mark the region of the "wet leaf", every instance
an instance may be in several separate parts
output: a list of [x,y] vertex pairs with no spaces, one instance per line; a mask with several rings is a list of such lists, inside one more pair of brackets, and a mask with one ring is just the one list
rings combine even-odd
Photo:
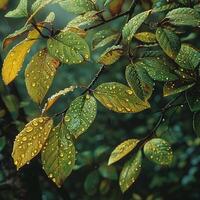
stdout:
[[73,143],[72,139],[68,131],[65,127],[64,124],[59,124],[59,125],[52,129],[52,131],[50,132],[48,140],[47,140],[42,152],[42,162],[43,168],[46,173],[51,180],[59,187],[63,184],[65,180],[71,173],[75,164],[75,147]]
[[82,38],[77,34],[72,32],[66,31],[67,32],[62,32],[53,38],[48,39],[47,45],[49,53],[54,57],[58,59],[62,62],[68,64],[76,64],[81,63],[88,60],[90,57],[90,51],[88,45],[84,39]]
[[16,137],[14,144],[12,155],[14,162],[18,169],[25,165],[26,164],[40,152],[46,141],[51,130],[53,124],[53,120],[47,117],[40,117],[34,119],[25,126],[25,127]]
[[139,14],[135,16],[130,20],[129,21],[124,27],[122,31],[123,39],[124,41],[131,42],[132,39],[137,31],[140,27],[150,14],[151,12],[151,10],[147,11],[146,11]]
[[135,38],[145,43],[156,43],[157,42],[156,37],[157,36],[153,33],[149,32],[139,32],[141,33],[136,33],[134,36]]
[[34,56],[26,69],[25,73],[25,77],[26,85],[28,92],[31,97],[36,103],[40,104],[48,91],[53,81],[54,77],[56,73],[56,70],[60,64],[60,62],[52,57],[48,54],[47,49],[44,49],[40,51]]
[[114,149],[111,154],[108,162],[108,165],[110,165],[118,161],[123,158],[133,150],[137,145],[139,141],[140,140],[134,139],[129,139],[123,142]]
[[88,95],[84,95],[77,98],[72,102],[67,112],[65,117],[66,127],[72,135],[76,138],[80,136],[83,133],[90,127],[94,120],[96,116],[97,109],[96,100],[91,96],[87,94]]
[[172,10],[178,7],[180,5],[178,3],[172,2],[170,3],[156,7],[153,9],[153,12],[162,12]]
[[27,54],[29,53],[30,49],[37,40],[37,39],[39,36],[39,35],[38,31],[34,29],[35,30],[30,31],[27,38],[23,41],[17,45],[12,49],[10,51],[6,57],[3,64],[2,73],[3,80],[6,85],[7,85],[15,79],[18,74],[18,73],[22,67],[24,61]]
[[104,83],[97,87],[94,92],[94,96],[107,108],[113,111],[121,113],[134,113],[142,111],[150,107],[150,105],[147,101],[143,101],[138,98],[132,89],[127,86],[120,83],[112,82],[108,82],[110,83]]
[[121,45],[116,45],[118,46],[113,46],[107,49],[106,50],[100,57],[98,60],[98,62],[104,65],[111,65],[118,61],[122,55],[123,53],[123,49]]
[[174,59],[175,59],[180,49],[181,43],[179,38],[175,33],[170,30],[162,28],[158,28],[156,31],[156,37],[161,47],[166,54],[170,57]]
[[171,164],[173,160],[173,153],[171,147],[165,140],[158,138],[154,138],[147,142],[144,146],[144,153],[147,158],[157,164],[162,165],[171,165]]
[[139,175],[141,170],[142,160],[142,155],[141,151],[139,151],[129,160],[125,163],[122,170],[120,174],[119,182],[122,192],[124,192],[129,189],[132,184],[135,183],[135,182]]

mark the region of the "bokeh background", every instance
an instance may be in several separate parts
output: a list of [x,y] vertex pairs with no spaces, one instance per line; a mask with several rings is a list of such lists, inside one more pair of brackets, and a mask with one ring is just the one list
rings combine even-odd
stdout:
[[[169,168],[161,168],[144,159],[143,163],[142,172],[136,183],[128,192],[123,195],[120,191],[118,183],[118,176],[125,160],[122,161],[108,168],[107,163],[110,154],[117,145],[126,139],[131,138],[142,138],[151,130],[159,116],[158,110],[162,108],[169,100],[169,98],[162,98],[162,84],[157,84],[151,101],[152,108],[146,111],[136,114],[120,114],[109,111],[98,103],[98,114],[96,119],[92,126],[79,140],[76,145],[78,151],[78,155],[74,171],[66,181],[63,187],[59,189],[46,177],[37,158],[27,166],[17,172],[13,164],[11,155],[13,139],[27,121],[39,115],[40,109],[32,102],[27,93],[24,81],[24,71],[22,70],[15,82],[8,87],[5,87],[1,80],[0,85],[1,98],[0,103],[0,200],[20,200],[24,199],[45,200],[80,199],[87,200],[91,199],[102,200],[119,200],[123,199],[127,200],[131,199],[136,200],[177,200],[181,199],[192,200],[200,199],[200,192],[199,188],[200,182],[200,139],[198,139],[193,131],[192,124],[192,115],[186,105],[172,109],[168,113],[157,132],[158,135],[166,139],[172,145],[174,153],[174,160],[173,165]],[[59,69],[53,84],[47,96],[49,96],[62,89],[71,85],[88,85],[93,78],[99,67],[94,61],[104,49],[93,53],[92,59],[88,64],[72,66],[62,65]],[[4,17],[6,12],[16,7],[18,0],[10,0],[8,7],[0,11],[0,46],[4,37],[23,26],[26,20],[20,19],[9,19]],[[117,63],[106,71],[97,84],[107,81],[117,81],[125,84],[124,72],[128,61],[123,59]],[[37,18],[38,21],[44,19],[50,11],[54,11],[56,15],[55,27],[62,28],[74,17],[57,6],[47,6]],[[81,90],[61,99],[51,111],[53,113],[61,111],[77,96],[81,94]],[[42,48],[45,44],[45,40],[41,39],[33,49],[25,61],[24,66],[23,70],[35,52]],[[119,30],[125,19],[123,18],[106,25],[104,28]],[[6,55],[10,47],[4,50],[0,49],[1,60],[0,65],[2,68],[2,61]],[[192,42],[200,46],[199,42],[195,36]],[[164,0],[156,1],[158,6],[165,2]],[[129,3],[123,8],[126,9]]]

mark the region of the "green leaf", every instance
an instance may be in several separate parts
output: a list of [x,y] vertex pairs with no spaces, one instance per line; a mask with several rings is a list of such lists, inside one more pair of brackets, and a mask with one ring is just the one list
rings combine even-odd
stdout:
[[150,107],[150,105],[147,101],[143,101],[138,98],[132,89],[127,86],[120,83],[112,82],[108,82],[110,83],[104,83],[97,87],[94,92],[94,96],[107,108],[113,111],[121,113],[134,113],[142,111]]
[[176,61],[177,64],[184,68],[189,69],[195,69],[200,63],[200,52],[194,48],[187,44],[183,44],[182,43],[181,48],[177,56],[175,61]]
[[147,58],[143,58],[139,60],[138,59],[137,65],[145,69],[148,73],[151,78],[157,81],[172,81],[177,79],[178,78],[175,74],[171,73],[173,72],[173,69],[169,68],[171,67],[170,65],[172,64],[167,63],[165,60],[158,57],[157,58],[149,57],[145,57]]
[[122,191],[123,192],[124,192],[129,189],[131,185],[135,182],[139,175],[141,170],[142,160],[142,154],[140,150],[136,155],[134,155],[131,159],[127,161],[123,167],[122,172],[121,170],[119,181],[120,187]]
[[200,137],[200,122],[199,124],[200,120],[200,112],[196,112],[195,114],[194,112],[193,119],[193,126],[194,132],[198,135],[196,136]]
[[140,140],[134,139],[129,139],[123,142],[114,149],[111,154],[108,162],[108,165],[110,165],[122,159],[123,158],[133,150],[137,145],[139,141]]
[[173,160],[173,153],[171,147],[165,140],[158,138],[154,138],[147,142],[144,146],[144,153],[147,158],[157,164],[162,165],[171,165],[171,164]]
[[174,2],[171,3],[169,3],[165,5],[160,5],[162,6],[158,5],[160,6],[154,8],[153,11],[154,12],[162,12],[171,10],[176,8],[180,5]]
[[28,16],[28,12],[27,8],[28,0],[20,0],[19,4],[18,4],[17,8],[12,11],[9,11],[5,16],[5,17],[16,18],[26,17]]
[[66,1],[61,1],[59,4],[60,6],[68,12],[71,12],[75,14],[82,14],[92,10],[95,10],[95,5],[93,0],[64,0]]
[[114,32],[108,29],[104,30],[102,30],[98,32],[93,36],[92,45],[93,49],[95,50],[97,49],[105,46],[118,38],[119,34],[118,33],[114,33]]
[[3,137],[0,137],[0,152],[3,150],[6,145],[6,139],[3,135]]
[[198,86],[193,87],[190,91],[189,89],[186,93],[186,99],[190,108],[191,111],[194,112],[200,111],[200,90]]
[[174,59],[175,59],[180,49],[181,44],[179,39],[178,37],[175,33],[170,30],[163,28],[158,28],[156,31],[156,37],[161,47],[166,54],[170,57]]
[[135,38],[145,43],[156,43],[157,42],[156,37],[157,36],[153,33],[149,32],[139,32],[141,33],[136,33],[134,36]]
[[96,100],[91,96],[87,94],[88,95],[84,95],[77,98],[72,102],[67,112],[65,117],[66,127],[75,138],[79,137],[80,135],[88,129],[93,122],[96,116],[97,109]]
[[187,90],[195,85],[195,83],[190,81],[181,80],[178,80],[174,81],[166,82],[163,88],[163,95],[166,96],[177,94]]
[[61,33],[57,35],[53,38],[48,39],[47,44],[48,50],[50,54],[51,55],[56,58],[60,60],[61,62],[69,64],[78,64],[88,60],[90,57],[90,51],[88,45],[85,40],[75,33],[71,32],[61,32]]
[[88,12],[84,13],[86,14],[80,15],[78,16],[73,19],[68,23],[67,27],[78,27],[87,26],[91,26],[100,19],[98,15],[98,12],[96,11],[90,11]]
[[129,21],[124,27],[122,31],[123,39],[123,40],[127,42],[131,42],[132,39],[137,31],[140,27],[150,14],[151,12],[151,10],[147,11],[146,11],[139,14],[135,16],[130,20]]
[[118,46],[113,46],[109,48],[107,48],[105,52],[102,54],[98,60],[98,62],[104,65],[111,65],[118,61],[122,55],[123,53],[123,47],[120,45],[116,45]]
[[116,168],[113,166],[109,166],[105,163],[103,164],[99,167],[99,171],[102,177],[105,178],[112,180],[117,180],[118,177],[117,174]]
[[35,102],[40,104],[48,91],[53,81],[54,77],[55,76],[57,67],[60,65],[60,62],[52,57],[48,54],[47,49],[44,49],[40,51],[34,56],[26,69],[25,73],[25,77],[26,85],[28,92],[31,97]]
[[127,66],[126,69],[125,76],[126,74],[126,79],[129,85],[134,91],[138,97],[142,100],[148,100],[152,94],[153,90],[153,84],[150,78],[147,73],[141,66],[139,62],[135,62],[137,63],[133,63]]
[[12,155],[14,162],[18,169],[25,165],[26,164],[40,152],[46,141],[48,137],[51,130],[53,124],[53,120],[47,117],[40,117],[34,119],[25,126],[25,127],[16,137],[14,144]]
[[195,9],[183,7],[184,8],[178,8],[171,11],[166,15],[166,19],[168,19],[171,24],[179,26],[195,26],[199,26],[200,24],[200,15]]
[[84,188],[87,194],[90,195],[94,195],[97,191],[100,180],[99,174],[97,170],[90,172],[87,176],[84,182]]
[[47,140],[42,152],[42,160],[43,168],[50,179],[59,187],[63,184],[65,180],[71,173],[75,164],[75,156],[76,154],[74,145],[71,137],[70,134],[63,124],[60,124],[51,130],[49,137],[48,140]]

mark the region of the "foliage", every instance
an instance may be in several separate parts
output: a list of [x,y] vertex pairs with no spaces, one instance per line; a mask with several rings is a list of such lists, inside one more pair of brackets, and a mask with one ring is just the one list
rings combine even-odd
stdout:
[[[119,177],[119,185],[123,193],[130,189],[133,184],[137,185],[136,181],[145,166],[149,165],[145,158],[160,166],[172,166],[176,159],[173,155],[170,139],[165,136],[161,130],[165,119],[170,120],[171,113],[179,109],[179,114],[184,111],[183,105],[188,105],[193,116],[193,127],[198,137],[200,131],[199,122],[200,103],[199,78],[200,56],[199,47],[193,41],[199,37],[200,18],[199,5],[198,1],[181,1],[172,2],[155,0],[150,2],[142,1],[133,1],[55,0],[36,0],[32,5],[26,0],[21,0],[14,10],[8,12],[4,17],[13,18],[24,18],[25,22],[20,29],[9,35],[3,40],[3,46],[6,50],[12,45],[3,62],[2,73],[2,79],[5,85],[12,84],[22,69],[23,65],[27,65],[25,72],[25,80],[27,91],[32,100],[37,104],[38,114],[34,119],[30,120],[16,137],[13,148],[12,158],[18,170],[41,153],[42,167],[48,176],[58,187],[62,186],[73,170],[80,168],[88,163],[77,164],[75,160],[81,161],[80,156],[93,159],[99,159],[105,152],[108,156],[107,148],[103,148],[92,155],[85,155],[81,152],[76,153],[80,144],[79,138],[94,124],[98,123],[98,116],[101,112],[101,108],[97,101],[108,110],[123,114],[119,116],[126,119],[131,114],[138,115],[150,112],[159,114],[158,121],[151,123],[152,127],[145,131],[145,135],[137,137],[131,135],[111,152],[108,161],[104,159],[101,167],[90,172],[84,182],[85,191],[90,195],[96,194],[96,188],[99,184],[102,193],[110,190],[110,180],[116,180],[116,168],[112,165],[119,160],[123,165]],[[60,90],[54,83],[54,79],[61,68],[70,67],[75,68],[79,66],[84,67],[90,62],[100,68],[88,86],[77,83],[73,86],[67,85],[66,89]],[[73,14],[71,19],[62,29],[58,29],[55,21],[57,13],[48,13],[43,20],[38,20],[40,14],[47,6],[55,4],[59,10]],[[126,68],[120,72],[126,80],[121,83],[114,80],[104,81],[96,87],[96,84],[106,72],[114,70],[116,64]],[[154,90],[164,102],[164,97],[169,95],[169,102],[159,110],[155,108],[156,100]],[[70,104],[58,113],[56,103],[66,95]],[[116,20],[121,20],[117,30],[107,29],[103,27]],[[49,91],[53,86],[59,91],[49,97]],[[5,143],[4,138],[0,138],[0,149],[4,149]],[[37,43],[39,47],[35,52],[32,48]],[[100,174],[104,179],[100,183]]]

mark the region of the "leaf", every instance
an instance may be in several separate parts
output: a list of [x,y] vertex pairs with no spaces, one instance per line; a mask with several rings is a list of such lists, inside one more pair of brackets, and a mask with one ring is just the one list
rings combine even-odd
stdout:
[[195,69],[200,63],[200,52],[198,51],[194,48],[187,44],[183,44],[182,43],[181,48],[176,58],[175,62],[180,66],[187,69]]
[[126,74],[126,79],[129,85],[134,91],[137,96],[142,100],[147,100],[151,97],[153,90],[153,85],[152,81],[145,70],[142,68],[139,62],[135,62],[137,63],[133,63],[127,66],[126,69],[125,76]]
[[39,36],[39,35],[38,31],[34,29],[35,30],[30,31],[27,38],[23,41],[17,45],[12,49],[10,51],[6,57],[3,64],[2,73],[3,80],[6,85],[7,85],[15,79],[18,74],[18,73],[22,67],[24,61],[27,54],[29,53],[30,49],[37,40],[37,39]]
[[5,17],[16,18],[26,17],[28,16],[28,12],[27,8],[28,0],[20,0],[19,4],[18,4],[17,8],[12,11],[9,11],[5,16]]
[[110,165],[122,159],[123,158],[133,150],[137,145],[139,141],[140,140],[134,139],[129,139],[123,142],[114,149],[111,154],[108,162],[108,165]]
[[165,140],[158,138],[154,138],[147,142],[144,146],[144,153],[147,158],[157,164],[162,165],[171,165],[171,164],[173,160],[173,153],[171,147]]
[[61,90],[53,95],[49,98],[48,99],[46,103],[45,104],[44,108],[42,109],[42,113],[44,113],[48,111],[57,101],[60,97],[65,95],[69,93],[69,92],[73,92],[76,88],[79,88],[76,86],[71,86],[66,88],[62,90]]
[[71,12],[75,14],[82,14],[92,10],[95,10],[95,5],[93,1],[93,0],[65,0],[66,1],[61,1],[59,4],[60,6],[68,12]]
[[112,82],[108,82],[110,83],[104,83],[97,87],[94,92],[94,96],[107,108],[113,111],[121,113],[134,113],[142,111],[150,107],[150,105],[147,101],[143,101],[138,98],[132,89],[120,83]]
[[49,89],[53,81],[54,77],[56,73],[56,70],[60,64],[60,62],[52,57],[48,54],[47,49],[44,49],[40,51],[34,56],[26,69],[25,74],[25,80],[27,89],[30,96],[33,100],[35,102],[39,104],[43,102],[42,101]]
[[104,65],[111,65],[118,61],[122,55],[123,53],[123,47],[120,45],[116,45],[118,46],[113,46],[109,48],[107,48],[105,52],[102,54],[98,60],[98,63],[100,63]]
[[196,136],[200,137],[200,122],[199,124],[200,120],[200,112],[196,112],[195,114],[194,112],[193,119],[193,126],[194,132],[198,135]]
[[163,95],[166,96],[177,94],[187,90],[195,85],[195,83],[190,81],[189,83],[189,81],[181,80],[178,80],[174,81],[166,82],[163,88]]
[[83,38],[85,38],[87,36],[87,32],[84,30],[80,28],[76,27],[68,27],[67,25],[66,29],[65,27],[63,31],[65,32],[65,31],[77,33],[76,34]]
[[112,0],[109,4],[109,9],[110,11],[112,16],[114,16],[120,13],[125,0]]
[[118,38],[119,34],[107,29],[103,30],[102,30],[96,33],[93,37],[92,44],[93,50],[96,50],[97,49],[105,46]]
[[155,12],[153,13],[158,12],[162,12],[172,10],[180,6],[178,5],[180,4],[178,4],[174,2],[170,3],[169,3],[165,5],[160,5],[162,6],[158,5],[160,6],[154,8],[152,12]]
[[4,136],[2,137],[0,137],[0,153],[5,147],[7,142],[6,141],[6,137]]
[[3,49],[5,48],[12,43],[15,39],[24,34],[28,32],[31,26],[29,25],[25,26],[24,26],[18,30],[17,30],[13,33],[8,35],[3,41]]
[[200,90],[198,86],[193,87],[190,91],[189,89],[186,93],[186,99],[188,103],[189,107],[192,112],[195,112],[200,111]]
[[71,173],[75,164],[75,157],[76,153],[75,151],[75,147],[69,133],[63,124],[60,124],[51,130],[49,137],[48,140],[47,140],[42,152],[42,162],[43,168],[46,173],[51,180],[59,187],[63,184],[65,180]]
[[84,39],[82,38],[77,34],[72,32],[69,32],[65,31],[67,32],[62,32],[53,38],[48,39],[47,44],[48,50],[50,54],[51,55],[56,58],[60,60],[62,62],[68,64],[78,64],[88,60],[90,57],[90,51],[88,45]]
[[157,42],[156,37],[157,36],[153,33],[149,32],[139,32],[141,33],[136,33],[134,36],[135,38],[145,43],[156,43]]
[[78,16],[73,19],[68,23],[67,27],[78,27],[87,26],[91,26],[96,22],[100,20],[99,16],[98,15],[98,11],[89,11],[85,13],[86,14],[80,15]]
[[178,8],[171,11],[166,15],[166,19],[168,19],[171,24],[179,26],[196,26],[196,27],[200,25],[200,15],[195,9],[183,7],[184,8]]
[[2,10],[3,8],[3,11],[6,7],[8,3],[8,0],[1,0],[0,3],[0,10]]
[[130,20],[129,21],[124,27],[122,31],[123,39],[123,40],[127,42],[131,42],[132,39],[137,31],[140,27],[150,14],[151,12],[151,10],[147,11],[146,11],[139,14],[135,16]]
[[117,172],[115,167],[113,166],[109,166],[105,163],[103,164],[99,167],[99,171],[102,177],[108,179],[113,180],[117,180]]
[[170,57],[174,59],[175,59],[180,49],[181,44],[179,39],[177,35],[173,32],[167,29],[162,28],[158,28],[156,31],[156,37],[161,47],[166,54]]
[[72,102],[67,112],[65,117],[66,127],[72,135],[74,135],[75,138],[77,138],[84,132],[88,129],[93,122],[96,116],[97,109],[96,100],[91,96],[87,94],[88,95],[84,95],[77,98]]
[[151,57],[147,57],[145,58],[139,59],[137,63],[137,66],[139,66],[145,69],[148,73],[151,78],[157,81],[168,81],[172,80],[172,81],[177,79],[178,78],[175,74],[171,73],[174,71],[170,68],[169,64],[165,60],[158,57],[157,58]]
[[141,151],[140,151],[131,158],[131,159],[127,161],[123,167],[122,172],[121,170],[119,181],[120,187],[122,191],[123,192],[124,192],[129,189],[131,185],[135,182],[139,175],[141,170],[142,160],[142,155]]
[[53,120],[47,117],[40,117],[34,119],[25,126],[25,127],[16,137],[14,144],[12,155],[14,162],[18,169],[25,165],[27,163],[38,154],[41,150],[48,137],[49,133],[51,130],[53,124]]

